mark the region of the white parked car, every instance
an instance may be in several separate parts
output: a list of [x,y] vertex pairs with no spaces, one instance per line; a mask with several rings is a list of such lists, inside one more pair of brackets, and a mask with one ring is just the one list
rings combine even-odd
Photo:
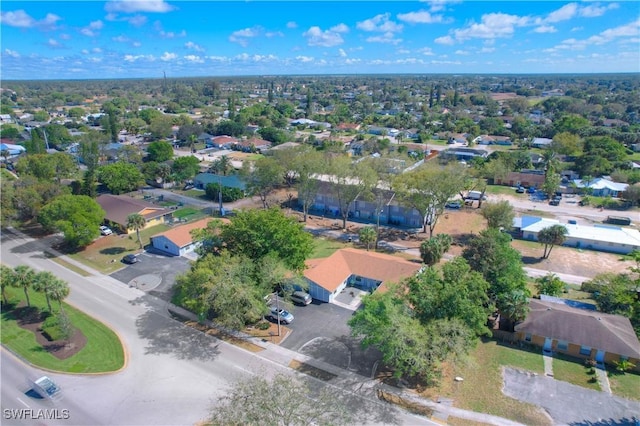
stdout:
[[111,229],[109,227],[105,226],[100,226],[100,231],[101,235],[106,236],[110,235],[113,233]]

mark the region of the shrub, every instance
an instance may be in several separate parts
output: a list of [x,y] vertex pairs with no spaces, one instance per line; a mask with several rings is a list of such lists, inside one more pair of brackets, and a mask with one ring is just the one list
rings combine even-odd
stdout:
[[[244,191],[236,188],[227,187],[223,186],[222,191],[222,201],[226,203],[236,201],[244,197]],[[218,201],[219,183],[210,183],[206,185],[205,190],[207,197],[214,201]]]

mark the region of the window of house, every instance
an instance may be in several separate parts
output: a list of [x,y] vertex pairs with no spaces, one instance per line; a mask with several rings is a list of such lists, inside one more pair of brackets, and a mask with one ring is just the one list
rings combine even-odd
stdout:
[[566,351],[568,348],[568,343],[567,341],[559,340],[557,345],[557,349]]
[[531,333],[526,333],[525,336],[525,341],[530,342],[531,342],[532,338],[532,337]]
[[581,346],[580,349],[580,354],[582,355],[589,356],[591,353],[591,347],[585,346]]

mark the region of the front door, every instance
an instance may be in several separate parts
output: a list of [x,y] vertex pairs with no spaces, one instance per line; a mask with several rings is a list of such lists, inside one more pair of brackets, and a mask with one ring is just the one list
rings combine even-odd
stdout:
[[604,368],[604,364],[605,352],[602,350],[598,350],[595,358],[597,366],[601,368]]
[[543,353],[546,354],[550,354],[552,349],[552,339],[550,338],[545,338],[545,340],[543,348]]

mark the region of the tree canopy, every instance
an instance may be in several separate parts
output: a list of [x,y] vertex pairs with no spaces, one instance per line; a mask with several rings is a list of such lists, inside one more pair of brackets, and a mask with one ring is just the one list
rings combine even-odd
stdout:
[[236,255],[242,255],[255,260],[261,259],[271,254],[282,260],[290,269],[300,271],[304,269],[305,261],[312,251],[313,243],[311,235],[303,230],[303,226],[293,217],[286,216],[279,208],[273,207],[265,210],[243,210],[238,212],[236,216],[231,218],[231,223],[223,225],[221,235],[229,251]]
[[103,184],[114,194],[119,194],[137,190],[144,181],[144,177],[136,165],[129,163],[121,162],[117,162],[101,166],[97,170],[97,178],[99,182]]
[[148,161],[163,162],[167,161],[173,158],[173,149],[172,145],[168,142],[164,141],[154,141],[149,144],[147,148],[148,157]]
[[48,204],[43,207],[38,217],[38,221],[42,224],[44,228],[51,231],[56,230],[63,232],[65,242],[73,247],[81,247],[87,245],[100,235],[99,226],[104,219],[105,212],[95,200],[90,197],[82,195],[63,195],[56,198]]

